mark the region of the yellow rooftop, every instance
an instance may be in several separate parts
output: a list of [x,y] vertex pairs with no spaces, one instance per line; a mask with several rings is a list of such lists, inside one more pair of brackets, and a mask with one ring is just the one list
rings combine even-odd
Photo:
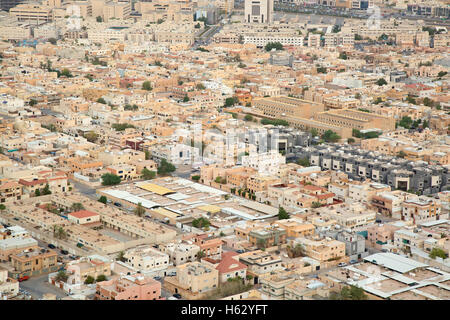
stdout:
[[221,211],[221,208],[217,206],[213,205],[204,205],[197,207],[197,208],[204,211],[212,213],[217,213]]
[[165,195],[170,193],[174,193],[176,192],[172,190],[155,184],[149,183],[147,184],[145,184],[139,185],[140,188],[157,194],[160,195]]

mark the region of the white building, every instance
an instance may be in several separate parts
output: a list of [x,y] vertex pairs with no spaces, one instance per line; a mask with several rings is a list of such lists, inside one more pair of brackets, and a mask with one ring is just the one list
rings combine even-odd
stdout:
[[170,264],[169,259],[169,255],[151,247],[152,246],[145,245],[141,246],[127,250],[125,254],[124,253],[124,258],[127,259],[127,264],[131,265],[132,267],[142,271],[158,271],[163,270],[168,268]]
[[274,0],[245,0],[245,7],[244,11],[245,15],[245,21],[248,23],[273,23],[273,12]]
[[194,244],[188,243],[169,243],[164,246],[162,250],[169,255],[170,261],[175,265],[186,264],[184,263],[195,261],[198,253],[200,251],[200,247]]
[[279,168],[279,166],[286,163],[286,158],[278,152],[273,150],[267,152],[261,153],[254,152],[250,153],[250,155],[242,157],[242,166],[253,168],[263,175],[277,175]]
[[7,270],[0,267],[0,300],[4,297],[13,297],[17,295],[19,291],[19,282],[16,280],[8,277],[8,272]]

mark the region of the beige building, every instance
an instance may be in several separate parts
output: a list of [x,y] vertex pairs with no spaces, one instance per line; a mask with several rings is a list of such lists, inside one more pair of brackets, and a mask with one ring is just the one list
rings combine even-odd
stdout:
[[143,271],[158,271],[166,269],[169,265],[169,255],[158,250],[148,245],[145,245],[129,249],[125,252],[124,257],[127,261],[125,262],[130,265],[134,268]]
[[315,259],[321,262],[331,261],[334,260],[338,260],[345,257],[345,243],[332,239],[328,238],[320,240],[315,240],[303,238],[299,238],[295,240],[295,241],[303,246],[308,257]]
[[0,297],[4,297],[9,298],[16,296],[19,292],[19,282],[16,280],[9,277],[8,276],[8,272],[7,270],[0,267]]
[[197,255],[200,250],[200,247],[194,244],[190,243],[185,243],[171,243],[163,244],[161,248],[162,251],[169,255],[170,262],[175,266],[195,261],[197,259]]

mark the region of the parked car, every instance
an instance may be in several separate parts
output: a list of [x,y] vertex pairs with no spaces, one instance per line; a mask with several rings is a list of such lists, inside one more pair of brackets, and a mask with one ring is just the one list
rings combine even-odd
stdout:
[[343,267],[348,265],[347,264],[343,262],[342,262],[338,264],[339,267]]
[[380,219],[376,219],[376,223],[382,223],[382,220]]
[[172,295],[174,296],[172,297],[178,298],[176,299],[181,299],[182,297],[180,294],[176,293]]
[[354,264],[358,262],[357,260],[352,260],[351,259],[350,264]]
[[25,281],[29,279],[29,276],[24,276],[19,278],[18,279],[19,282]]
[[160,281],[162,278],[158,276],[154,277],[154,280]]
[[246,252],[243,250],[237,250],[236,252],[241,254],[242,253]]
[[118,207],[122,207],[122,205],[120,203],[116,202],[113,204]]
[[55,249],[56,247],[56,246],[52,244],[48,244],[48,247],[52,249]]
[[61,250],[61,254],[66,255],[68,254],[68,251],[66,250]]

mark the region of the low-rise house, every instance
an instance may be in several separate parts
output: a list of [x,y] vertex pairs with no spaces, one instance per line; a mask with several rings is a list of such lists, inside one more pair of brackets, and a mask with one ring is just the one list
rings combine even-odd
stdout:
[[128,275],[98,283],[97,283],[95,299],[100,300],[161,300],[161,283],[151,278],[147,278],[139,275]]

